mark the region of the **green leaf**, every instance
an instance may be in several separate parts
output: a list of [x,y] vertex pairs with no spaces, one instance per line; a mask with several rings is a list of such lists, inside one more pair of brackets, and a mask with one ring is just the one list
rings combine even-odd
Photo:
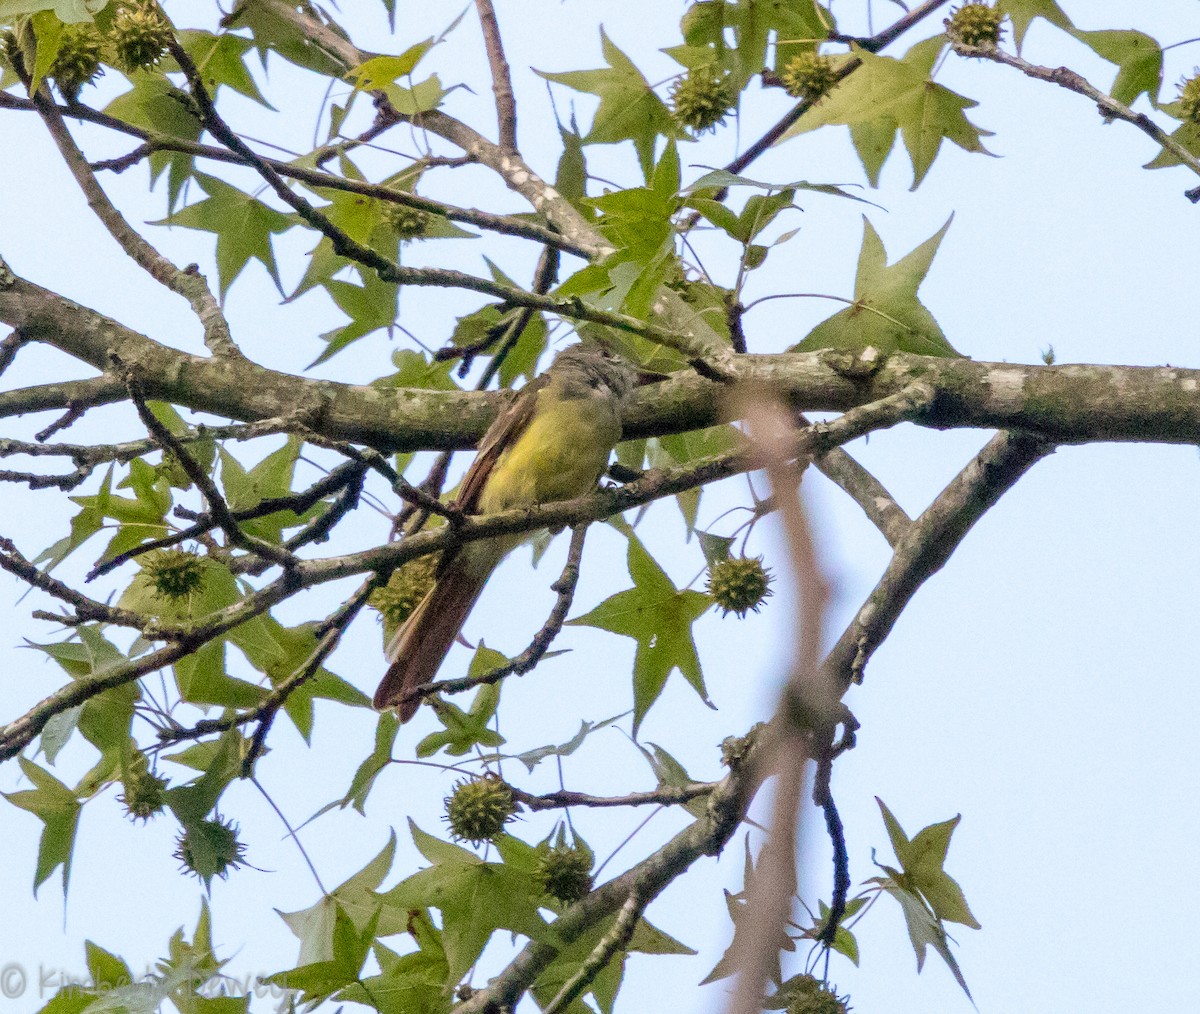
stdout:
[[1073,23],[1054,0],[999,0],[998,7],[1007,13],[1013,24],[1015,42],[1019,54],[1023,45],[1025,35],[1032,20],[1039,17],[1064,30],[1070,30]]
[[559,73],[536,72],[543,77],[578,91],[591,93],[600,97],[600,104],[593,119],[591,130],[583,139],[584,144],[616,143],[632,139],[644,170],[648,173],[653,160],[655,141],[658,136],[676,137],[681,136],[668,109],[633,63],[608,37],[601,28],[602,52],[610,66],[594,70]]
[[589,735],[615,723],[625,715],[621,714],[595,723],[583,721],[578,732],[569,740],[556,746],[545,746],[532,749],[514,757],[523,763],[530,772],[542,761],[552,756],[559,757],[572,755],[584,742]]
[[[432,865],[407,878],[383,896],[385,911],[390,910],[404,917],[413,909],[436,908],[442,913],[443,937],[449,972],[446,981],[457,983],[473,964],[494,932],[503,929],[532,938],[540,937],[547,927],[537,910],[542,901],[540,888],[526,873],[503,864],[484,862],[465,849],[438,842]],[[418,836],[418,829],[409,821],[414,830],[414,841],[423,852],[430,848],[427,835]]]
[[707,564],[710,568],[730,557],[731,546],[735,540],[731,537],[718,536],[708,532],[697,530],[698,539]]
[[[616,997],[622,982],[627,954],[636,953],[659,955],[693,955],[697,952],[642,919],[635,927],[627,949],[618,952],[595,977],[588,988],[603,1014],[612,1014]],[[537,978],[531,988],[532,994],[541,1006],[546,1006],[568,980],[583,966],[605,935],[610,932],[616,919],[615,915],[601,921],[560,950],[555,958]],[[578,1000],[566,1010],[583,1014],[592,1009]]]
[[1110,94],[1115,101],[1129,106],[1142,94],[1146,94],[1152,104],[1156,104],[1162,84],[1163,68],[1163,53],[1157,41],[1148,35],[1134,30],[1086,31],[1071,29],[1069,33],[1089,47],[1104,60],[1118,65],[1119,69]]
[[52,11],[61,22],[68,24],[90,22],[95,14],[106,6],[109,0],[31,0],[0,0],[0,18],[6,20],[24,14],[31,14],[41,11]]
[[459,389],[450,375],[455,365],[453,361],[433,362],[421,353],[413,350],[398,349],[392,353],[392,360],[397,369],[395,373],[374,381],[372,386],[387,388],[405,388],[409,387],[432,390],[455,391]]
[[10,803],[37,816],[45,824],[40,841],[33,888],[35,896],[39,887],[45,882],[57,867],[62,866],[62,880],[64,896],[67,891],[74,843],[81,806],[74,792],[48,772],[20,755],[18,761],[22,771],[34,785],[34,789],[2,794]]
[[[1176,130],[1171,133],[1171,138],[1194,156],[1200,157],[1200,125],[1190,120],[1185,120]],[[1163,148],[1153,160],[1145,164],[1144,169],[1156,169],[1172,167],[1183,164],[1181,159],[1174,153]],[[1172,115],[1179,115],[1176,111],[1178,103],[1165,105],[1164,110]]]
[[705,702],[711,706],[704,683],[700,662],[692,636],[691,625],[709,608],[711,601],[705,593],[677,589],[630,530],[627,563],[635,587],[611,596],[587,614],[567,622],[573,625],[592,626],[635,639],[638,643],[633,670],[634,704],[634,735],[651,706],[658,698],[670,673],[677,668]]
[[864,216],[864,236],[858,264],[853,304],[819,324],[792,351],[811,351],[828,348],[860,351],[869,346],[885,352],[900,351],[923,355],[951,357],[960,355],[948,342],[933,316],[919,300],[917,293],[951,221],[952,216],[939,231],[896,263],[889,266],[882,241],[869,221]]
[[951,920],[976,929],[979,925],[970,912],[960,887],[943,869],[950,839],[960,817],[926,827],[910,841],[888,807],[876,796],[894,850],[902,869],[898,871],[877,863],[890,876],[872,879],[900,903],[920,970],[923,964],[926,947],[931,945],[946,962],[962,989],[970,998],[970,992],[949,948],[949,940],[942,923]]
[[[276,911],[301,942],[296,969],[278,973],[269,980],[324,995],[356,979],[373,937],[402,931],[405,921],[397,921],[384,912],[378,889],[394,861],[396,839],[393,833],[380,853],[360,870],[310,908],[288,913]],[[292,973],[300,973],[293,984]]]
[[365,815],[365,801],[377,777],[392,761],[392,751],[400,724],[399,720],[394,711],[386,711],[379,716],[372,753],[361,763],[354,776],[350,786],[342,800],[329,803],[319,811],[317,816],[336,806],[342,809],[352,804],[357,811]]
[[252,258],[262,263],[281,294],[282,290],[270,236],[287,231],[297,224],[294,217],[271,208],[254,197],[215,177],[197,171],[193,176],[209,198],[180,209],[166,218],[151,224],[170,225],[215,233],[217,237],[216,257],[220,284],[220,297],[224,298],[230,286]]
[[[423,738],[416,748],[416,756],[424,759],[444,748],[448,754],[455,756],[465,755],[477,746],[494,748],[504,744],[504,738],[488,727],[494,716],[499,702],[500,686],[499,682],[479,686],[468,712],[449,701],[436,697],[429,700],[444,728]],[[489,648],[481,641],[468,668],[468,677],[477,677],[506,664],[509,660],[501,653]]]
[[[675,758],[664,749],[656,744],[650,743],[650,750],[638,745],[654,773],[658,782],[658,788],[681,788],[695,783],[695,781]],[[707,811],[708,803],[707,798],[696,798],[682,805],[684,809],[698,819],[703,817]]]
[[991,134],[970,124],[963,111],[978,104],[932,81],[933,66],[947,42],[943,36],[935,36],[913,46],[902,59],[879,56],[863,51],[856,53],[864,63],[783,136],[789,137],[827,125],[842,124],[851,126],[851,134],[872,186],[877,186],[881,169],[894,143],[895,133],[899,130],[914,167],[913,190],[923,181],[945,138],[969,152],[989,154],[980,139]]
[[310,364],[309,368],[325,362],[350,344],[379,329],[391,329],[398,314],[399,289],[397,285],[382,280],[373,274],[365,278],[362,286],[334,279],[324,285],[338,307],[351,318],[349,323],[321,334],[320,338],[328,344],[325,350]]
[[[202,125],[196,116],[189,95],[174,86],[165,76],[153,74],[136,74],[132,80],[132,89],[112,101],[103,111],[107,114],[135,126],[185,141],[198,142],[202,132]],[[157,151],[148,156],[152,180],[157,180],[164,171],[168,171],[168,210],[175,209],[184,185],[192,175],[195,157],[181,152]]]
[[435,43],[433,36],[411,46],[405,52],[397,56],[382,55],[374,57],[350,69],[345,75],[347,79],[354,81],[357,90],[373,91],[380,90],[402,77],[409,76],[419,62]]
[[216,95],[220,86],[226,86],[273,111],[273,106],[264,98],[244,62],[245,53],[253,47],[253,43],[243,37],[227,33],[216,35],[206,31],[194,30],[184,30],[176,34],[184,49],[192,59],[207,85],[210,95]]
[[448,968],[441,933],[433,923],[426,910],[414,910],[407,913],[405,931],[418,945],[418,950],[401,956],[376,941],[374,951],[381,968],[380,974],[348,986],[337,995],[336,1000],[361,1003],[374,1007],[385,1014],[449,1014],[450,999],[446,991]]

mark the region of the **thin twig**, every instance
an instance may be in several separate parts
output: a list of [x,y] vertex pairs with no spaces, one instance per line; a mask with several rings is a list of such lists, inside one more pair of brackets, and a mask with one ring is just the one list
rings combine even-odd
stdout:
[[671,786],[665,785],[654,791],[631,793],[616,797],[600,797],[584,793],[564,790],[538,795],[527,793],[509,785],[513,798],[529,809],[535,811],[581,806],[600,808],[651,805],[679,805],[710,794],[719,783],[694,783],[682,786]]
[[543,1014],[562,1014],[582,994],[595,978],[608,964],[616,953],[627,948],[642,915],[651,898],[645,896],[636,884],[620,910],[612,926],[592,950],[576,972],[567,980],[554,997],[543,1009]]
[[[1085,96],[1095,103],[1106,120],[1119,119],[1135,126],[1196,174],[1200,176],[1200,159],[1160,127],[1146,114],[1134,111],[1097,88],[1076,72],[1066,67],[1051,68],[1030,63],[995,46],[969,46],[959,43],[951,43],[956,52],[965,57],[986,59],[1018,70],[1030,78],[1053,84]],[[1193,204],[1200,200],[1200,188],[1186,192]]]
[[130,397],[144,426],[163,450],[171,453],[204,497],[210,513],[231,544],[286,568],[293,566],[297,559],[285,549],[249,535],[244,532],[208,473],[195,459],[188,450],[149,409],[134,370],[127,370],[127,381]]
[[165,287],[186,299],[202,325],[205,343],[212,354],[241,359],[241,354],[232,339],[228,322],[202,275],[193,267],[181,270],[136,232],[111,202],[69,132],[56,105],[44,84],[31,98],[34,107],[42,118],[64,161],[86,198],[89,206],[126,254],[148,274]]
[[542,658],[561,629],[571,606],[578,579],[587,524],[579,524],[573,528],[567,561],[560,576],[551,587],[558,597],[545,623],[522,653],[503,665],[478,675],[432,682],[415,687],[410,696],[428,697],[438,693],[461,693],[482,685],[495,683],[512,674],[523,675],[533,669]]

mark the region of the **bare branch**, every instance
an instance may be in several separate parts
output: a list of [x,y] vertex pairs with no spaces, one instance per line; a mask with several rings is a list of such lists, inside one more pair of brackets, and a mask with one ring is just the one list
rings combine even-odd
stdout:
[[599,808],[651,805],[679,805],[709,794],[715,789],[718,783],[695,783],[684,786],[663,785],[657,790],[645,792],[636,792],[616,797],[599,797],[583,793],[564,790],[538,795],[529,794],[509,785],[514,798],[527,808],[535,811],[580,806]]
[[241,354],[232,340],[227,320],[202,275],[193,267],[180,270],[133,229],[110,201],[66,127],[58,109],[44,85],[31,99],[45,123],[69,170],[87,199],[88,205],[128,256],[160,284],[185,298],[202,325],[205,343],[212,354],[241,359]]
[[536,666],[560,631],[570,609],[578,579],[587,524],[580,524],[573,529],[567,561],[560,576],[551,587],[559,596],[546,622],[523,652],[504,665],[478,675],[432,682],[415,687],[411,694],[423,698],[438,693],[460,693],[481,685],[496,683],[511,674],[524,675]]
[[941,568],[972,527],[1031,466],[1054,449],[1052,445],[1032,434],[1002,432],[995,435],[918,518],[907,535],[901,540],[885,573],[823,663],[824,670],[843,688],[861,680],[870,657],[890,632],[902,611],[924,582]]
[[504,54],[499,27],[491,0],[476,0],[476,7],[483,34],[492,76],[497,112],[499,144],[512,153],[517,153],[516,121],[517,117],[515,100],[509,66]]
[[[1053,84],[1082,95],[1095,103],[1106,120],[1118,119],[1130,123],[1148,136],[1194,173],[1200,176],[1200,159],[1160,127],[1146,114],[1134,111],[1097,88],[1076,72],[1066,67],[1050,68],[1030,63],[1018,56],[1007,53],[995,46],[969,46],[952,41],[955,52],[964,57],[986,59],[1018,70],[1030,78]],[[1200,199],[1200,188],[1186,193],[1194,204]]]

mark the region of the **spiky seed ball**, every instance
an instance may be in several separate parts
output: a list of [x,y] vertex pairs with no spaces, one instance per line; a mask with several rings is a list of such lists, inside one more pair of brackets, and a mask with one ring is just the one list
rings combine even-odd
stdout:
[[486,841],[493,841],[501,835],[506,824],[512,820],[517,810],[517,805],[507,784],[497,777],[489,774],[479,778],[465,779],[456,783],[452,795],[445,798],[446,817],[452,837],[458,841],[465,841],[477,846]]
[[816,102],[828,93],[837,82],[836,68],[832,60],[816,52],[799,54],[788,61],[779,77],[787,94],[795,98]]
[[1200,70],[1180,83],[1180,89],[1177,101],[1183,118],[1194,124],[1200,124]]
[[793,977],[779,991],[786,994],[787,1001],[786,1014],[847,1014],[851,1009],[848,1005],[848,997],[838,997],[835,991],[824,982],[806,974]]
[[405,241],[420,237],[424,234],[430,223],[431,215],[423,209],[400,204],[388,203],[383,210],[383,219],[401,241]]
[[719,562],[709,570],[708,591],[722,611],[723,616],[733,612],[742,619],[749,610],[757,612],[767,597],[772,594],[770,587],[772,575],[763,565],[761,557],[734,557]]
[[121,69],[131,73],[140,70],[146,70],[157,65],[165,54],[172,35],[170,26],[153,0],[149,0],[120,8],[112,22],[109,37],[114,49],[116,61]]
[[89,84],[101,73],[102,41],[98,33],[91,25],[69,26],[62,33],[58,52],[51,66],[49,73],[66,99],[73,100],[84,85]]
[[375,590],[369,598],[369,604],[382,615],[387,629],[391,630],[403,623],[433,587],[438,561],[438,554],[430,554],[409,561],[393,571],[386,585]]
[[544,893],[562,902],[569,904],[582,899],[592,890],[593,879],[590,873],[593,859],[589,851],[565,843],[551,847],[545,846],[540,848],[535,870],[535,877]]
[[217,814],[211,819],[202,821],[185,829],[177,840],[177,846],[174,856],[180,862],[182,871],[193,873],[207,885],[215,875],[226,879],[230,873],[244,864],[245,845],[238,838],[239,827],[232,821],[225,821]]
[[946,31],[952,42],[969,47],[984,47],[995,46],[1000,42],[1003,33],[1002,25],[1005,15],[1003,10],[989,4],[980,2],[968,2],[953,10],[950,17],[943,21]]
[[671,99],[673,114],[678,123],[698,133],[714,130],[723,122],[726,115],[736,104],[738,93],[730,73],[721,71],[714,65],[709,64],[690,69],[685,76],[676,80],[671,90]]
[[164,793],[168,783],[167,779],[159,776],[150,771],[146,755],[137,750],[123,766],[122,779],[124,790],[117,800],[124,805],[130,818],[134,820],[147,820],[163,810],[165,799]]
[[201,589],[204,579],[204,566],[202,558],[192,553],[181,550],[162,550],[147,554],[142,563],[142,570],[148,578],[159,596],[171,600],[179,600]]

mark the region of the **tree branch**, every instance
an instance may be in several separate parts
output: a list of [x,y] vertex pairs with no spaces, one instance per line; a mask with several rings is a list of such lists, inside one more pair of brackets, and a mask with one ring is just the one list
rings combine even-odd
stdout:
[[[1076,72],[1066,67],[1050,68],[1030,63],[1018,56],[1007,53],[995,46],[969,46],[951,41],[955,52],[964,57],[986,59],[1018,70],[1030,78],[1053,84],[1082,95],[1095,102],[1105,119],[1119,119],[1135,126],[1196,174],[1200,176],[1200,159],[1161,128],[1146,114],[1134,111],[1097,88]],[[1193,203],[1200,201],[1200,187],[1195,191],[1188,191],[1187,195]]]
[[514,1008],[520,997],[566,946],[613,914],[635,896],[643,909],[669,884],[684,873],[703,855],[718,855],[738,827],[758,786],[753,763],[757,748],[752,742],[748,753],[712,791],[704,816],[683,830],[652,855],[567,908],[553,924],[554,932],[541,940],[530,942],[488,986],[454,1008],[454,1014],[493,1014]]
[[1033,464],[1054,450],[1052,445],[1034,434],[1003,432],[996,434],[920,516],[896,548],[892,561],[876,586],[826,658],[822,667],[843,689],[862,680],[864,670],[872,654],[886,638],[905,607],[925,581],[940,569],[972,527]]
[[517,153],[516,121],[517,117],[515,100],[509,67],[504,53],[498,24],[491,0],[476,0],[475,4],[480,22],[492,76],[497,112],[499,144],[512,153]]
[[67,166],[86,198],[89,206],[127,255],[157,282],[186,299],[201,323],[205,344],[212,354],[241,360],[241,354],[232,339],[227,320],[202,275],[195,268],[179,269],[132,228],[108,198],[69,132],[45,85],[32,96],[33,104],[46,125]]

